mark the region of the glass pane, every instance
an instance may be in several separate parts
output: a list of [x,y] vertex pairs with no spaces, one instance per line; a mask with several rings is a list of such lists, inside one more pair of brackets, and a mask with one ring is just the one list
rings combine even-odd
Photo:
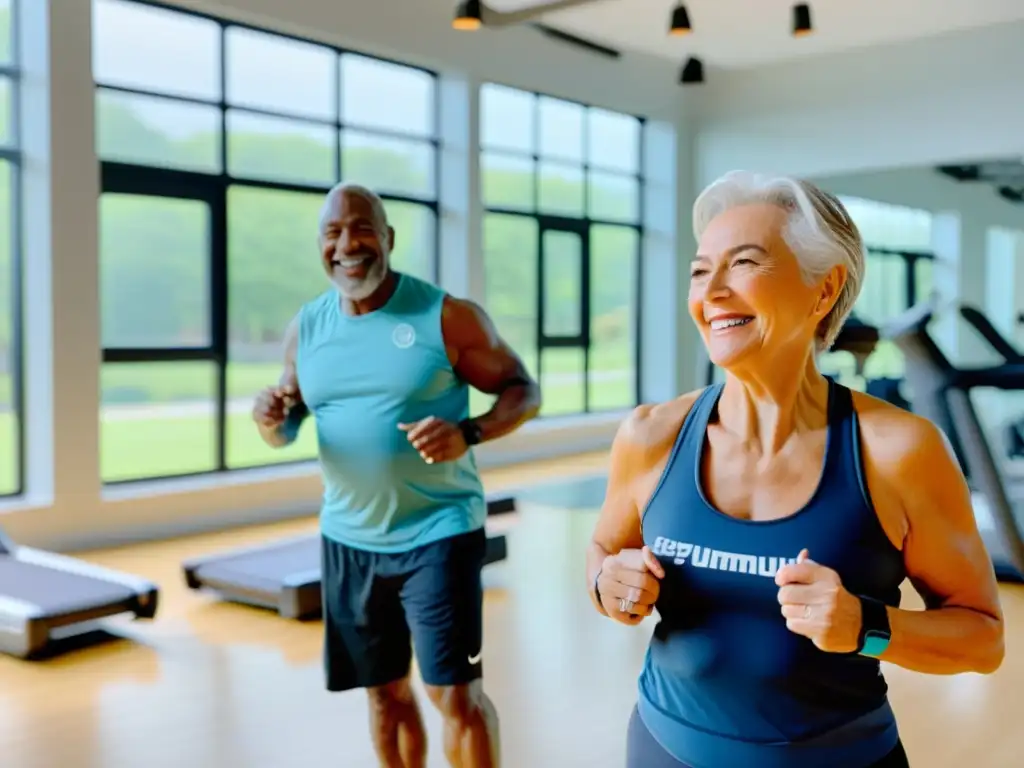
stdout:
[[534,210],[534,162],[530,159],[483,151],[481,155],[482,195],[485,206],[530,211]]
[[542,162],[540,166],[540,173],[538,185],[538,209],[543,213],[575,217],[583,217],[585,213],[584,181],[582,168]]
[[98,83],[217,101],[221,97],[220,26],[214,21],[193,15],[123,0],[93,0],[93,75]]
[[0,64],[6,64],[11,62],[13,57],[13,33],[11,0],[0,0]]
[[99,89],[96,102],[97,148],[100,159],[212,173],[219,173],[222,169],[220,154],[221,115],[216,107],[191,104],[159,97],[143,96]]
[[585,411],[585,350],[581,348],[549,348],[541,350],[541,386],[543,397],[541,416],[551,416],[581,413]]
[[593,171],[589,171],[589,217],[592,219],[638,223],[640,211],[640,185],[637,178],[615,174]]
[[100,282],[102,345],[107,348],[203,347],[211,344],[209,290],[210,238],[210,208],[205,202],[192,200],[106,193],[100,198]]
[[935,289],[934,284],[934,261],[930,259],[919,259],[915,261],[915,303],[929,299]]
[[216,366],[212,362],[187,362],[120,364],[104,364],[101,369],[100,445],[101,451],[101,477],[104,482],[144,479],[216,470]]
[[14,316],[15,300],[14,266],[12,256],[13,233],[12,222],[14,183],[14,173],[9,163],[0,160],[0,496],[16,493],[20,491],[18,480],[19,472],[20,453],[18,449],[19,415],[15,410],[14,391],[15,360],[14,355]]
[[8,78],[0,76],[0,145],[6,145],[13,144],[15,137],[14,132],[13,95],[14,87],[12,82]]
[[426,142],[391,138],[344,129],[341,136],[342,156],[342,176],[347,182],[360,183],[382,194],[386,193],[434,199],[437,195],[434,174],[436,156],[433,146]]
[[588,163],[593,166],[611,170],[617,170],[634,175],[640,175],[641,122],[634,117],[593,108],[588,110]]
[[336,181],[336,130],[331,127],[283,118],[269,117],[230,109],[227,114],[228,146],[228,172],[234,176],[329,186]]
[[[537,345],[537,293],[539,289],[537,248],[538,244],[538,223],[531,217],[487,213],[483,218],[484,305],[502,337],[521,356],[529,371],[536,377],[538,368]],[[493,399],[471,389],[471,413],[478,414],[486,410]]]
[[543,333],[547,337],[578,336],[582,334],[582,277],[583,243],[580,235],[569,232],[546,230],[542,234],[543,264],[544,318]]
[[868,246],[923,251],[931,251],[932,214],[928,211],[883,203],[859,198],[841,197],[842,202],[860,230],[863,240]]
[[538,102],[540,143],[539,154],[545,158],[556,158],[564,160],[582,162],[584,158],[584,124],[585,108],[578,104],[541,96]]
[[481,88],[481,143],[484,147],[510,150],[530,154],[534,154],[536,143],[535,111],[536,97],[530,93],[493,84],[484,84]]
[[228,189],[228,259],[229,363],[227,369],[228,405],[227,412],[226,461],[231,468],[316,457],[315,429],[304,427],[296,444],[284,449],[269,448],[260,438],[249,416],[254,398],[261,389],[277,383],[281,373],[283,332],[303,304],[329,288],[317,249],[315,237],[323,195],[270,190],[234,185]]
[[902,312],[906,307],[907,262],[901,257],[868,252],[864,282],[854,310],[860,319],[875,325],[882,325]]
[[384,201],[389,221],[396,233],[395,248],[391,255],[391,266],[395,269],[432,282],[436,279],[435,274],[437,235],[436,228],[437,224],[434,212],[426,206],[396,201]]
[[638,315],[637,292],[640,240],[639,233],[631,228],[595,225],[590,228],[590,328],[591,343],[588,376],[589,388],[589,407],[590,411],[631,407],[638,402],[636,387],[636,342],[638,334],[637,319]]
[[435,80],[429,73],[406,66],[352,54],[344,54],[340,57],[342,122],[349,124],[423,136],[436,136],[435,95]]
[[334,94],[336,53],[329,48],[288,38],[238,27],[230,27],[226,32],[227,100],[234,106],[245,106],[304,117],[336,121],[336,110]]

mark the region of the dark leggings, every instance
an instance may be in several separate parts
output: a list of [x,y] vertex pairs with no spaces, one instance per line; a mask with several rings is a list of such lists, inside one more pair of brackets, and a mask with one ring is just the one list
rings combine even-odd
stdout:
[[[640,717],[635,707],[628,726],[626,768],[689,768],[685,764],[677,760],[662,748],[647,729]],[[908,758],[901,741],[889,754],[867,768],[909,768]]]

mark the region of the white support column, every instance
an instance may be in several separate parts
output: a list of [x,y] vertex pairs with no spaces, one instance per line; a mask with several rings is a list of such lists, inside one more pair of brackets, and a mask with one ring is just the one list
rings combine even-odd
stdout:
[[935,212],[932,223],[932,250],[935,256],[933,287],[938,299],[939,315],[934,328],[935,341],[954,362],[958,359],[960,351],[960,325],[955,316],[955,306],[961,299],[961,274],[963,266],[961,256],[961,219],[958,211]]
[[479,176],[479,84],[475,79],[462,74],[444,74],[440,79],[440,115],[442,140],[440,165],[440,285],[455,296],[466,297],[482,302],[484,297],[484,285],[482,239],[482,207]]
[[[100,191],[94,142],[94,101],[91,54],[92,7],[88,2],[29,2],[20,4],[25,77],[22,128],[24,141],[26,358],[29,453],[31,489],[53,498],[50,514],[69,521],[75,516],[92,516],[100,498],[98,413],[100,344],[99,329],[97,200]],[[54,528],[54,520],[37,520],[31,515],[24,518],[28,530]]]
[[1001,228],[990,228],[987,233],[985,288],[984,310],[995,327],[1009,340],[1013,342],[1017,334],[1016,316],[1024,305],[1024,265],[1019,262],[1024,256],[1024,251],[1018,252],[1020,238],[1017,232]]
[[645,124],[644,142],[645,152],[644,228],[645,236],[642,249],[641,322],[641,384],[640,401],[645,402],[659,402],[671,399],[679,393],[679,373],[678,340],[680,329],[676,311],[679,261],[676,180],[679,155],[676,132],[670,123],[650,121]]

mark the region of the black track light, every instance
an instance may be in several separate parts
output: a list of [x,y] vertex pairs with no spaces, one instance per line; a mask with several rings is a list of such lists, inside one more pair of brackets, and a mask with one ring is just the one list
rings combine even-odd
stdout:
[[672,12],[670,24],[669,34],[673,36],[684,36],[691,33],[692,29],[687,10],[684,4],[680,3]]
[[813,31],[810,8],[808,3],[798,3],[793,5],[793,35],[799,37],[811,34]]
[[458,4],[452,23],[452,27],[457,30],[464,31],[471,31],[479,29],[482,23],[481,6],[480,0],[464,0]]
[[702,84],[704,81],[704,75],[703,64],[701,60],[695,57],[689,57],[686,61],[681,71],[680,82],[685,85]]

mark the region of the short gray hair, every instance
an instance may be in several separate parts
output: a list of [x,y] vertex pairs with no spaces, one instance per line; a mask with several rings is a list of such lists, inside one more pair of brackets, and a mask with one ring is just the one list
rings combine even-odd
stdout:
[[732,171],[713,182],[700,194],[693,206],[693,229],[698,242],[711,220],[728,210],[742,205],[764,203],[778,206],[788,212],[789,220],[783,232],[784,239],[796,256],[805,279],[809,282],[820,279],[839,263],[845,265],[847,272],[846,281],[833,308],[817,329],[816,348],[819,353],[830,348],[854,306],[863,284],[865,269],[865,249],[859,230],[847,211],[837,197],[808,181],[784,176],[769,176],[743,171]]
[[388,219],[386,210],[382,200],[376,193],[364,186],[352,183],[342,182],[331,188],[326,195],[321,210],[319,220],[319,229],[322,233],[325,223],[331,212],[331,205],[333,200],[340,195],[348,194],[363,198],[369,205],[375,222],[383,231],[388,225]]

